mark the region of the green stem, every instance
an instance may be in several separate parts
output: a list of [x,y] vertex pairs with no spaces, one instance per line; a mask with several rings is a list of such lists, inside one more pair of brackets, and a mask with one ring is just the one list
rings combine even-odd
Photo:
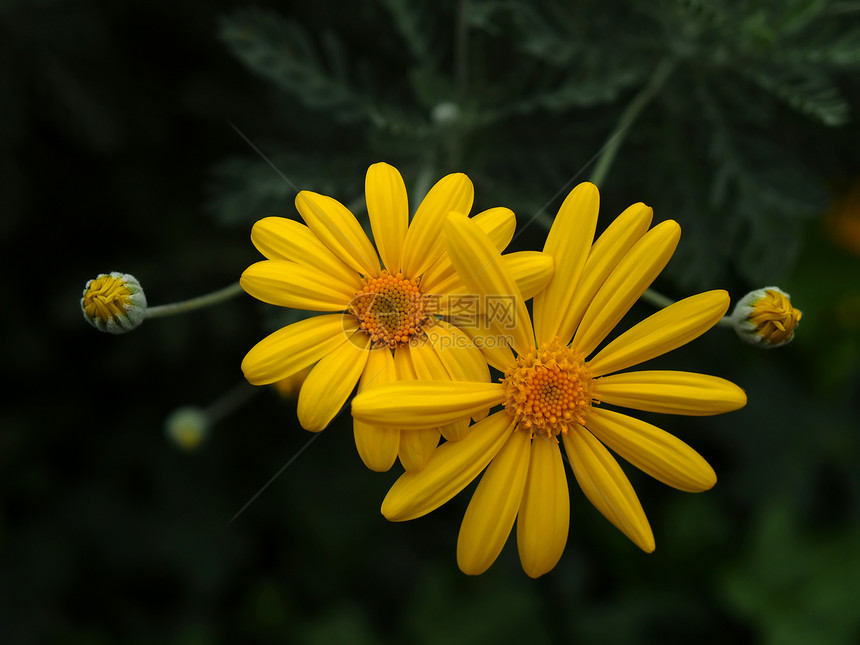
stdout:
[[599,186],[605,178],[626,135],[627,131],[644,108],[656,95],[663,86],[675,66],[675,61],[667,58],[658,65],[648,83],[634,98],[622,113],[615,128],[607,140],[600,157],[591,175],[589,181]]
[[241,294],[243,290],[238,282],[236,282],[224,288],[209,294],[188,300],[170,304],[151,307],[147,307],[146,312],[146,318],[152,318],[161,317],[188,312],[197,309],[217,304]]

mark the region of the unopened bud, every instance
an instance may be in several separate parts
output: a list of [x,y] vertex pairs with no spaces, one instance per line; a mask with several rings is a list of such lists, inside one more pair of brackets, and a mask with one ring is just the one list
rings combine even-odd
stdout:
[[207,414],[199,408],[187,406],[176,409],[168,416],[165,422],[165,434],[172,443],[181,449],[187,451],[193,451],[205,440],[209,432],[210,420]]
[[87,282],[81,300],[81,305],[84,317],[88,322],[101,331],[114,334],[121,334],[133,330],[142,323],[145,317],[147,304],[145,295],[139,282],[133,275],[116,272],[102,274]]
[[802,312],[791,305],[790,296],[777,287],[772,286],[755,290],[744,296],[737,304],[731,316],[735,329],[741,338],[748,342],[766,348],[778,347],[791,341],[794,337],[795,330],[802,316]]

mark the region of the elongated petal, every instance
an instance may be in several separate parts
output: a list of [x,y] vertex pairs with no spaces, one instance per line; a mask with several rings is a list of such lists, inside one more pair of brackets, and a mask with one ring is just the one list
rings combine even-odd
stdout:
[[309,366],[348,341],[348,337],[358,329],[354,317],[338,314],[328,314],[313,317],[291,324],[269,335],[254,346],[243,359],[241,368],[247,380],[254,385],[263,385],[270,384],[292,375]]
[[354,418],[370,423],[381,425],[399,427],[404,430],[437,427],[456,421],[503,402],[504,394],[501,384],[443,381],[419,381],[415,382],[400,382],[370,389],[357,395],[352,403],[352,413]]
[[674,371],[639,371],[612,375],[595,379],[593,393],[595,399],[614,405],[653,412],[695,416],[705,416],[729,412],[743,407],[747,400],[745,392],[732,382],[718,377],[690,372]]
[[368,168],[365,185],[366,202],[372,231],[379,254],[387,270],[395,275],[400,269],[403,246],[408,226],[408,198],[406,188],[401,175],[395,168],[385,163],[375,163]]
[[340,410],[355,387],[366,364],[369,352],[370,338],[358,331],[345,343],[319,361],[307,376],[299,395],[297,405],[297,413],[300,424],[307,430],[314,432],[324,429]]
[[552,277],[554,267],[553,258],[545,253],[533,251],[520,251],[501,256],[507,273],[513,278],[524,300],[529,300],[546,287]]
[[331,277],[333,281],[347,285],[354,291],[362,288],[362,282],[358,273],[345,264],[327,248],[307,226],[297,221],[281,217],[266,217],[256,222],[252,228],[251,239],[256,248],[267,258],[273,260],[286,260],[314,268]]
[[[415,372],[418,381],[453,380],[440,356],[430,343],[420,343],[407,346],[402,349],[408,353]],[[469,424],[469,417],[468,415],[438,427],[447,440],[458,440],[464,436]]]
[[413,279],[420,276],[438,260],[443,251],[442,231],[448,213],[452,211],[468,214],[472,206],[474,195],[474,190],[471,180],[463,173],[454,173],[444,177],[433,186],[418,208],[407,232],[401,264],[404,274]]
[[722,290],[714,290],[689,297],[673,304],[652,315],[615,339],[600,351],[589,363],[589,369],[594,377],[618,371],[664,354],[683,345],[699,336],[716,324],[726,312],[731,302],[727,292]]
[[677,438],[661,429],[636,418],[605,409],[593,409],[587,420],[588,429],[601,441],[623,458],[647,474],[668,485],[683,491],[699,492],[712,488],[716,482],[716,475],[710,465],[694,450]]
[[566,476],[558,444],[537,436],[531,443],[531,457],[527,481],[517,522],[517,545],[522,566],[527,575],[536,578],[552,570],[558,562],[565,548],[570,524],[570,502]]
[[[444,365],[450,378],[455,381],[490,382],[490,375],[487,363],[481,352],[464,332],[440,319],[428,332],[428,342],[433,348]],[[475,413],[471,416],[476,422],[487,416],[488,408]],[[449,429],[441,428],[447,439],[451,440],[453,432]],[[460,438],[467,429],[463,425],[460,429]]]
[[266,303],[286,307],[316,311],[343,311],[354,295],[354,291],[346,284],[339,282],[319,269],[291,262],[276,260],[265,260],[254,264],[245,269],[240,278],[240,285],[250,295]]
[[404,474],[394,483],[382,503],[381,512],[389,521],[406,521],[425,515],[448,501],[474,480],[500,450],[514,430],[514,425],[506,412],[502,411],[489,416],[474,426],[462,441],[445,443],[437,448],[433,456],[421,472]]
[[620,261],[633,246],[647,231],[653,216],[653,210],[642,203],[636,203],[624,210],[606,229],[592,246],[585,267],[564,318],[564,328],[571,333],[560,339],[566,344],[569,343],[575,329],[579,327],[584,314],[597,292]]
[[680,238],[680,227],[675,221],[667,220],[654,227],[639,240],[621,260],[597,292],[588,307],[574,336],[572,347],[588,356],[610,332],[661,271],[672,256]]
[[496,559],[504,546],[518,513],[529,467],[530,439],[527,432],[514,432],[489,465],[474,493],[466,511],[459,533],[457,545],[457,561],[460,569],[468,575],[479,575],[488,569]]
[[405,470],[409,473],[418,472],[424,469],[437,448],[440,438],[440,431],[435,428],[401,431],[401,437],[398,456]]
[[362,275],[375,276],[380,272],[379,260],[375,249],[356,218],[346,207],[333,198],[309,191],[302,191],[297,195],[295,203],[297,210],[307,225],[328,248],[347,265]]
[[585,428],[580,427],[563,436],[564,445],[575,477],[581,489],[597,510],[641,549],[649,553],[655,549],[655,543],[652,530],[639,500],[630,482],[617,462],[605,447]]
[[584,182],[575,187],[569,194],[561,206],[545,242],[544,251],[553,258],[555,265],[554,275],[548,286],[534,298],[533,307],[536,337],[538,345],[549,341],[557,335],[563,343],[573,335],[574,327],[567,312],[579,284],[582,271],[585,265],[594,236],[599,208],[599,192],[594,184]]
[[509,346],[503,337],[499,337],[497,333],[484,325],[484,320],[469,324],[465,324],[458,322],[456,326],[465,333],[480,350],[487,363],[500,371],[504,372],[507,366],[514,362],[515,358]]
[[[503,251],[511,241],[516,227],[516,219],[514,214],[509,208],[497,207],[480,212],[471,218],[488,236],[499,251]],[[444,252],[422,278],[422,286],[426,293],[441,294],[449,293],[462,284],[448,254]]]
[[513,278],[506,272],[500,255],[484,232],[464,216],[457,213],[451,213],[445,226],[445,236],[451,258],[460,276],[469,288],[473,289],[475,294],[484,297],[480,307],[486,314],[490,327],[502,337],[510,337],[512,346],[521,355],[534,348],[534,336],[530,316]]
[[[354,438],[359,455],[368,468],[377,472],[384,472],[390,469],[397,457],[400,443],[400,429],[368,424],[354,419]],[[369,350],[367,361],[359,382],[359,392],[372,387],[376,387],[397,380],[394,360],[389,349],[386,347]]]

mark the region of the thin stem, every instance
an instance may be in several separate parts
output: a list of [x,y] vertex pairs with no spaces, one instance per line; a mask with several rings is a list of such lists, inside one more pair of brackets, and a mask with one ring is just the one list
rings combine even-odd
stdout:
[[644,108],[656,95],[662,87],[674,68],[676,62],[672,59],[665,59],[657,67],[648,83],[634,98],[622,113],[614,130],[608,138],[601,155],[593,171],[589,180],[599,186],[605,178],[626,135],[627,131]]
[[175,303],[151,307],[147,307],[146,312],[146,317],[151,318],[160,317],[189,312],[193,310],[217,304],[241,294],[243,290],[238,282],[206,295]]

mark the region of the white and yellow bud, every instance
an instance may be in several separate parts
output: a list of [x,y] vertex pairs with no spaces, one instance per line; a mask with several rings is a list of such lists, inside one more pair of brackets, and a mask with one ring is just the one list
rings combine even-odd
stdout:
[[802,312],[791,305],[790,295],[777,287],[771,286],[755,290],[745,295],[737,304],[730,317],[739,336],[745,341],[766,348],[778,347],[789,342],[794,338],[795,330],[802,316]]
[[81,302],[81,306],[84,317],[88,322],[101,331],[114,334],[121,334],[131,331],[141,324],[146,316],[147,301],[141,285],[133,275],[116,272],[101,274],[86,283]]
[[174,410],[167,418],[165,422],[165,433],[168,439],[176,446],[185,451],[195,451],[209,435],[210,419],[206,412],[196,407],[186,406]]

